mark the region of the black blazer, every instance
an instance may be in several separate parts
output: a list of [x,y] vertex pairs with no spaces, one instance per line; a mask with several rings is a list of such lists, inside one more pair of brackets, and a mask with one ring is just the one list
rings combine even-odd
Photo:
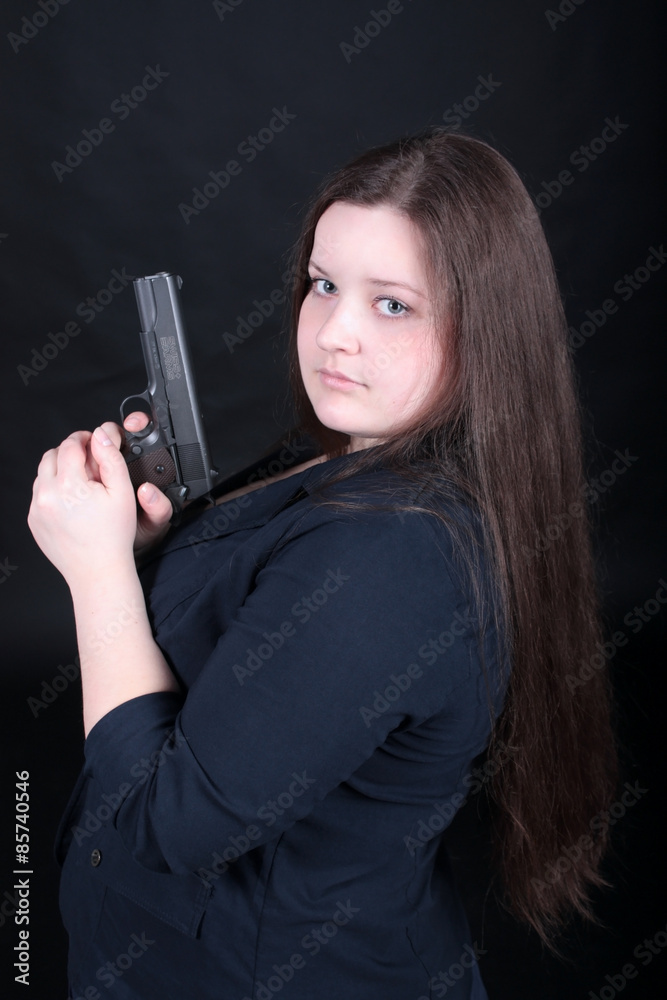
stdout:
[[[380,509],[400,483],[381,467],[332,489],[348,496],[348,509],[318,502],[315,487],[325,472],[342,470],[351,457],[342,456],[185,519],[141,573],[155,636],[186,692],[147,694],[118,706],[99,721],[85,741],[85,766],[60,830],[57,853],[63,865],[60,906],[70,938],[70,996],[96,1000],[113,987],[115,998],[225,1000],[341,1000],[423,1000],[441,996],[481,1000],[486,997],[478,969],[479,946],[473,942],[438,839],[472,787],[471,762],[489,740],[490,714],[479,648],[480,623],[456,556],[455,534],[429,514]],[[505,686],[492,629],[483,640],[489,685],[496,711],[501,708]],[[470,512],[461,506],[448,512],[458,525],[474,525]]]

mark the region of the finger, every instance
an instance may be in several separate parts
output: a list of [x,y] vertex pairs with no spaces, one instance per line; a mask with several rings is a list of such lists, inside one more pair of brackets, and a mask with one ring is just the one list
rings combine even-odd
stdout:
[[76,431],[69,435],[67,439],[81,444],[85,450],[85,459],[84,470],[89,480],[99,481],[99,471],[97,464],[91,456],[90,447],[90,441],[93,433],[89,431]]
[[125,429],[131,432],[137,432],[144,429],[150,421],[150,417],[144,411],[134,411],[124,419],[123,425]]
[[38,467],[36,477],[33,483],[32,490],[33,505],[36,503],[42,503],[45,495],[55,480],[57,472],[57,449],[52,449],[44,453]]
[[141,485],[137,493],[137,497],[143,512],[143,518],[145,526],[161,527],[169,522],[173,514],[173,510],[171,502],[164,493],[151,483],[147,482]]
[[47,477],[54,477],[57,472],[57,449],[51,449],[44,453],[37,469],[37,476],[43,479]]
[[100,480],[100,476],[99,467],[97,462],[93,457],[90,443],[89,441],[86,451],[86,461],[85,468],[89,479],[99,482]]
[[58,477],[73,475],[86,477],[87,444],[90,439],[90,432],[83,432],[79,431],[67,436],[55,451],[57,463],[57,473]]
[[91,495],[91,491],[99,487],[100,478],[92,478],[89,474],[89,466],[88,447],[85,442],[93,440],[90,432],[75,432],[63,441],[57,450],[57,469],[55,479],[56,490],[53,495],[54,499],[60,498],[67,506],[78,503]]
[[101,428],[111,440],[114,445],[118,448],[122,446],[124,439],[123,429],[117,423],[110,421],[108,421],[101,424]]
[[76,431],[69,435],[63,441],[57,450],[59,464],[61,459],[67,462],[78,461],[81,455],[85,466],[89,452],[89,444],[92,434],[88,431]]
[[84,446],[89,442],[91,435],[91,431],[80,430],[71,433],[65,440],[70,440],[78,442]]
[[125,485],[130,481],[126,463],[120,452],[118,447],[102,427],[97,427],[93,433],[91,440],[91,454],[99,466],[100,474],[100,480],[105,487],[112,488]]

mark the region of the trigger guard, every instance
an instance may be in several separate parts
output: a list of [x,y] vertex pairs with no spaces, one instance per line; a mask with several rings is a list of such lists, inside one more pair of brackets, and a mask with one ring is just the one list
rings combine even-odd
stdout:
[[[121,424],[124,432],[126,441],[128,446],[134,441],[138,442],[143,441],[154,432],[160,433],[150,406],[149,401],[142,396],[138,395],[137,396],[127,397],[120,405]],[[131,432],[124,429],[124,420],[133,410],[138,410],[143,413],[148,417],[148,423],[145,428],[139,431]],[[131,406],[136,401],[140,402],[143,406]],[[157,433],[155,439],[157,441]]]

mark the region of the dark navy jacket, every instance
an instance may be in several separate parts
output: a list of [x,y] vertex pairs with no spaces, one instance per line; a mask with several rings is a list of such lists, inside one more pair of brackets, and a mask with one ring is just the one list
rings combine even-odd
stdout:
[[[114,708],[96,724],[85,742],[85,767],[62,823],[57,851],[62,864],[61,909],[70,938],[70,997],[158,1000],[426,1000],[485,1000],[473,943],[438,836],[460,806],[470,785],[470,762],[488,743],[490,714],[479,649],[479,609],[473,609],[450,529],[429,514],[366,508],[381,488],[399,485],[380,467],[337,488],[348,495],[348,510],[316,501],[314,487],[324,472],[345,469],[346,455],[187,518],[141,573],[154,634],[185,692],[148,694]],[[492,630],[485,640],[487,680],[497,710],[505,691]],[[461,523],[473,520],[463,509],[450,515]]]

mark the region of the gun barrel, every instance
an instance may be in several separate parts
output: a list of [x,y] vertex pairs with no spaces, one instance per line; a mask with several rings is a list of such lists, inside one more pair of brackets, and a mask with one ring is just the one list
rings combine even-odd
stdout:
[[[199,405],[193,366],[191,361],[180,303],[181,277],[167,272],[161,272],[133,280],[141,327],[141,340],[149,382],[147,391],[156,428],[162,443],[169,446],[176,469],[175,491],[180,487],[187,487],[186,499],[192,500],[206,493],[214,486],[217,475],[212,463]],[[150,451],[152,446],[143,449],[137,440],[134,453]]]

